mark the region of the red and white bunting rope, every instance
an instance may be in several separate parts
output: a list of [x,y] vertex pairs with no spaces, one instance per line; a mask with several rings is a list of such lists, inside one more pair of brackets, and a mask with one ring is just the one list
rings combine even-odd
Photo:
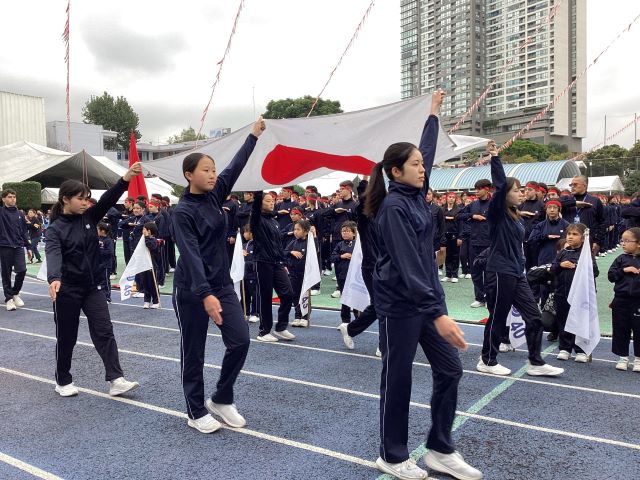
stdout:
[[334,74],[340,65],[342,61],[346,55],[348,51],[354,43],[363,26],[365,21],[369,15],[371,10],[375,3],[375,0],[372,0],[369,5],[349,42],[347,46],[343,52],[336,65],[331,72],[327,80],[319,94],[317,96],[308,113],[306,117],[308,118],[311,114],[315,108],[321,96],[330,82]]
[[215,78],[214,83],[213,83],[209,100],[202,114],[201,122],[196,139],[196,148],[198,143],[198,138],[202,131],[206,117],[212,101],[217,84],[218,85],[223,65],[227,55],[230,50],[232,39],[236,31],[241,12],[244,6],[244,0],[240,0],[239,6],[235,18],[231,32],[228,39],[227,45],[222,58],[217,64],[218,66],[218,71]]
[[558,9],[563,0],[559,0],[554,6],[549,9],[549,13],[546,18],[546,22],[540,24],[534,32],[521,44],[519,48],[505,64],[493,83],[489,84],[478,98],[462,116],[459,120],[447,133],[451,134],[459,129],[466,120],[479,106],[486,97],[497,81],[505,74],[516,59],[519,53],[527,47],[544,27],[550,25]]
[[596,64],[597,62],[623,34],[629,31],[634,23],[640,18],[640,14],[630,22],[628,26],[623,29],[592,62],[583,69],[580,73],[560,94],[556,95],[552,101],[533,117],[531,121],[520,130],[509,140],[502,145],[498,150],[500,152],[509,147],[513,142],[521,137],[525,133],[551,109],[557,102],[561,98],[567,93],[572,90],[576,84],[592,66]]
[[69,152],[72,152],[71,136],[70,117],[70,61],[69,48],[70,16],[70,0],[68,0],[66,11],[66,21],[62,37],[65,46],[66,80],[66,112],[67,124],[68,144]]
[[640,122],[640,116],[637,116],[632,120],[616,131],[608,136],[604,141],[594,146],[586,152],[583,152],[576,156],[570,159],[576,161],[580,160],[596,150],[604,146],[611,140],[636,123]]

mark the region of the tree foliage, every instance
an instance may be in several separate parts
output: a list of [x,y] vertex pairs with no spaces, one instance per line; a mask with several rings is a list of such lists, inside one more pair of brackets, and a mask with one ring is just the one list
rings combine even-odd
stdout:
[[[546,161],[550,155],[550,150],[548,146],[541,144],[535,143],[529,140],[517,140],[512,143],[513,144],[503,151],[503,156],[509,156],[510,158],[517,159],[521,157],[529,156],[533,157],[537,161]],[[517,163],[526,163],[524,162],[514,162]]]
[[139,118],[125,98],[121,96],[115,99],[105,91],[102,96],[92,96],[85,104],[82,110],[84,122],[98,125],[102,125],[105,129],[117,132],[117,136],[115,140],[111,139],[105,139],[105,148],[108,150],[115,150],[119,147],[125,150],[129,148],[130,132],[133,131],[137,141],[141,138],[141,134],[138,129],[139,123]]
[[16,204],[17,208],[22,209],[26,211],[31,208],[37,209],[41,209],[41,193],[42,187],[40,183],[35,181],[25,181],[23,182],[7,182],[2,185],[2,189],[13,189],[16,193]]
[[[306,117],[315,100],[312,96],[306,95],[306,96],[294,99],[289,98],[277,100],[271,100],[267,105],[267,109],[263,116],[266,119],[299,118]],[[320,99],[310,116],[328,115],[329,114],[343,113],[339,101],[335,101]]]
[[199,140],[204,140],[208,138],[205,134],[197,134],[193,127],[189,126],[187,129],[183,129],[181,133],[177,135],[169,137],[168,143],[173,144],[178,143],[182,143]]
[[622,179],[625,189],[625,193],[631,195],[637,192],[640,192],[640,172],[637,171]]

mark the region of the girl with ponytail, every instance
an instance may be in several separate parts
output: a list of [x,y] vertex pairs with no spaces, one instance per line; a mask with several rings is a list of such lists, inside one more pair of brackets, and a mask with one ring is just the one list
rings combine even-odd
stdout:
[[141,163],[135,163],[116,184],[103,194],[96,204],[89,207],[90,191],[88,186],[76,180],[67,180],[60,185],[58,202],[52,208],[50,225],[48,229],[45,249],[46,253],[49,293],[53,301],[54,319],[56,326],[56,392],[64,397],[78,395],[78,389],[74,386],[70,372],[73,349],[77,339],[80,309],[85,313],[93,343],[104,364],[106,372],[105,380],[109,382],[109,394],[113,396],[122,394],[140,386],[124,379],[105,295],[101,290],[104,273],[100,265],[99,239],[97,233],[97,225],[109,210],[127,190],[131,178],[142,173]]
[[[425,445],[429,450],[423,459],[429,468],[452,475],[457,478],[480,479],[483,474],[466,463],[460,454],[456,452],[451,433],[457,402],[458,383],[462,375],[462,366],[456,348],[467,348],[462,332],[453,319],[448,316],[442,287],[438,279],[433,246],[433,220],[426,198],[428,179],[434,161],[439,130],[438,114],[445,94],[440,90],[432,95],[431,112],[426,122],[418,149],[410,143],[395,143],[387,149],[381,162],[374,168],[365,196],[365,214],[373,218],[378,254],[373,276],[374,305],[380,321],[380,344],[383,365],[381,378],[380,429],[381,437],[380,456],[375,463],[381,471],[405,479],[427,478],[427,473],[408,457],[408,416],[411,392],[412,366],[418,344],[422,347],[432,368],[433,383],[432,408],[432,426]],[[389,179],[389,192],[385,190],[383,174]]]

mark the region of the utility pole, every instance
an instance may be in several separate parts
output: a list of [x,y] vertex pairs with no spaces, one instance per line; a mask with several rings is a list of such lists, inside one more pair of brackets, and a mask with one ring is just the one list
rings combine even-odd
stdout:
[[607,134],[607,123],[606,114],[604,117],[604,139],[603,146],[606,146]]

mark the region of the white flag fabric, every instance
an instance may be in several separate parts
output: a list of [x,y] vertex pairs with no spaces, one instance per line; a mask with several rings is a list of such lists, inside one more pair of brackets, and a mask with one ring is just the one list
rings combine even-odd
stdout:
[[136,274],[147,271],[152,269],[152,261],[150,253],[145,244],[145,239],[142,235],[120,279],[119,283],[122,301],[128,300],[131,296],[132,292],[132,288]]
[[241,283],[244,277],[245,263],[243,251],[242,238],[240,233],[238,231],[234,247],[232,262],[230,269],[230,274],[231,278],[234,283],[234,288],[239,300],[241,300]]
[[587,355],[591,354],[600,340],[600,331],[597,301],[589,237],[589,231],[587,230],[584,237],[583,247],[578,262],[568,297],[567,298],[570,308],[564,330],[576,335],[575,344],[584,350]]
[[341,303],[361,312],[371,304],[368,290],[362,276],[361,268],[363,256],[361,246],[360,237],[356,236],[354,248],[350,262],[344,287],[341,297]]
[[[278,186],[294,184],[319,178],[334,171],[341,171],[368,176],[373,166],[383,158],[384,151],[393,143],[405,141],[417,144],[430,110],[432,96],[424,95],[406,100],[374,108],[341,114],[289,119],[267,120],[267,128],[260,138],[247,164],[233,188],[238,191],[250,191],[272,189]],[[221,172],[229,163],[245,141],[252,128],[251,124],[221,138],[203,143],[193,150],[204,153],[215,159],[217,171]],[[436,164],[486,144],[486,139],[481,138],[447,134],[441,124],[435,159]],[[192,151],[187,151],[174,156],[145,162],[144,168],[165,180],[182,185],[187,185],[181,167],[183,158]]]
[[315,243],[315,239],[313,233],[310,231],[307,238],[307,244],[304,275],[301,290],[301,295],[299,301],[301,312],[304,317],[309,311],[310,289],[317,284],[321,282],[321,275]]
[[47,265],[46,257],[44,257],[42,264],[39,270],[37,275],[37,279],[42,280],[46,282],[48,282],[48,278]]
[[526,343],[525,328],[525,323],[520,313],[516,308],[512,306],[509,314],[507,318],[507,325],[509,329],[509,338],[511,345],[515,348],[519,347]]

